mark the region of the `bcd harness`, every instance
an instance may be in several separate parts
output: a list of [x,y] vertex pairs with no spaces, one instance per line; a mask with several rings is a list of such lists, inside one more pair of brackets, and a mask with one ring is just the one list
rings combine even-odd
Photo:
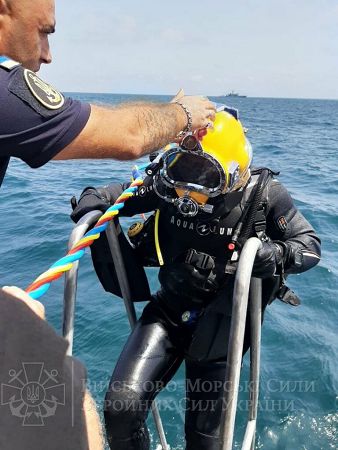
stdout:
[[[143,301],[150,298],[150,290],[144,270],[145,266],[164,266],[158,235],[159,209],[143,223],[138,222],[130,227],[128,231],[128,236],[134,248],[130,246],[121,228],[118,225],[118,235],[122,253],[125,257],[125,261],[128,276],[130,275],[129,283],[132,289],[133,301]],[[253,231],[262,241],[266,240],[266,201],[263,197],[264,189],[270,178],[276,174],[268,168],[252,170],[251,184],[245,189],[244,205],[243,211],[232,234],[230,243],[227,250],[229,256],[224,268],[225,273],[233,275],[236,271],[240,252],[247,239],[251,236]],[[115,269],[105,236],[102,236],[92,247],[92,256],[94,267],[99,279],[105,290],[121,297],[121,292],[119,287]],[[192,265],[210,277],[210,281],[214,280],[215,257],[194,249],[190,249],[178,256],[177,261]],[[298,298],[285,284],[284,268],[279,266],[279,272],[274,281],[274,298],[278,298],[286,303],[296,306],[300,303]]]
[[[249,237],[252,236],[252,232],[263,241],[268,240],[266,233],[266,199],[263,198],[263,192],[270,178],[274,175],[280,174],[267,168],[260,168],[252,171],[252,177],[250,185],[245,190],[244,206],[243,211],[232,234],[230,243],[227,248],[231,255],[226,262],[224,272],[231,275],[235,274],[241,249]],[[144,224],[138,222],[132,225],[128,231],[128,237],[136,248],[144,247],[146,255],[145,262],[145,266],[161,266],[164,264],[158,238],[158,219],[160,212],[158,209],[154,215],[150,216]],[[215,257],[195,250],[192,248],[175,258],[175,262],[182,262],[192,265],[202,272],[208,277],[210,281],[214,281]],[[285,285],[284,267],[280,266],[275,280],[277,286],[274,297],[293,306],[298,306],[301,302],[294,292]],[[151,240],[155,241],[157,259],[154,253],[150,251]]]

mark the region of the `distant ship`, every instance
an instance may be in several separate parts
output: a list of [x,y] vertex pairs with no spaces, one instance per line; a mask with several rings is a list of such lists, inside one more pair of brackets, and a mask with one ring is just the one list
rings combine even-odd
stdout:
[[245,95],[241,95],[234,91],[231,91],[231,92],[225,95],[225,97],[231,97],[244,98],[248,97]]

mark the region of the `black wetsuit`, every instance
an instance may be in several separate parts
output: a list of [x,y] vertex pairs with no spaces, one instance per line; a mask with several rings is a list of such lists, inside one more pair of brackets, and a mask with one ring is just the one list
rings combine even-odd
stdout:
[[[227,248],[234,228],[240,217],[248,196],[249,187],[245,193],[236,192],[214,199],[214,213],[199,213],[195,218],[185,218],[177,212],[176,207],[159,198],[153,190],[151,180],[147,178],[136,196],[127,201],[119,215],[127,216],[159,209],[159,240],[164,262],[159,273],[161,289],[147,306],[123,349],[112,376],[109,390],[106,395],[105,416],[108,439],[112,450],[149,449],[149,439],[145,421],[152,401],[157,394],[173,376],[184,360],[186,368],[187,392],[186,418],[185,422],[186,448],[191,450],[219,449],[219,425],[221,413],[222,382],[225,378],[227,339],[230,328],[232,291],[234,276],[224,272],[230,253]],[[266,234],[270,239],[284,243],[284,269],[286,274],[302,272],[312,267],[320,260],[320,242],[311,226],[297,209],[285,188],[277,181],[270,178],[264,190],[262,200],[266,218]],[[185,263],[190,249],[213,257],[215,264],[211,277],[191,264]],[[98,190],[101,197],[111,204],[127,185],[114,184]],[[276,294],[276,282],[266,278],[263,282],[263,309]],[[194,320],[181,320],[187,310]],[[250,347],[247,333],[243,352]],[[199,323],[204,323],[204,328],[199,329]],[[206,384],[212,389],[202,389]]]

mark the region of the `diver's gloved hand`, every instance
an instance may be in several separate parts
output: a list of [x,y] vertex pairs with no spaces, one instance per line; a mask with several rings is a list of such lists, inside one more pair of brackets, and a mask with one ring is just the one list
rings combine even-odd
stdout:
[[110,204],[106,198],[102,196],[98,190],[92,187],[87,187],[82,193],[77,204],[73,200],[71,200],[73,211],[70,216],[72,220],[76,223],[86,214],[91,211],[98,210],[105,212],[109,208]]
[[262,248],[257,252],[253,268],[252,276],[260,278],[267,278],[279,273],[281,271],[279,270],[283,265],[283,249],[281,245],[272,241],[262,242]]

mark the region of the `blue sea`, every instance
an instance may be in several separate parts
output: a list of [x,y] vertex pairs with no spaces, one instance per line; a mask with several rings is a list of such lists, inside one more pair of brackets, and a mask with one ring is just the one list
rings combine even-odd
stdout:
[[[338,448],[338,310],[337,306],[338,274],[338,101],[255,98],[216,98],[240,109],[242,123],[249,129],[248,134],[254,148],[254,165],[267,166],[280,172],[279,179],[285,184],[301,211],[314,227],[322,240],[322,259],[319,265],[309,272],[289,278],[289,284],[301,298],[303,304],[295,309],[276,300],[267,310],[263,327],[261,385],[256,448],[270,450],[326,450]],[[1,189],[0,252],[1,285],[17,285],[24,288],[66,252],[67,242],[73,226],[69,218],[71,195],[78,196],[86,185],[99,186],[110,182],[130,179],[132,162],[100,161],[82,161],[52,162],[37,170],[32,170],[20,161],[13,159]],[[101,412],[106,388],[114,365],[129,333],[129,327],[122,301],[104,292],[94,274],[89,254],[81,260],[78,287],[74,352],[88,367],[88,383]],[[184,387],[184,372],[182,367],[170,385],[158,398],[167,438],[172,449],[183,449]],[[49,322],[60,332],[63,306],[63,281],[56,281],[43,298]],[[247,397],[248,361],[246,356],[241,379],[240,398],[234,448],[240,448],[248,413]],[[90,102],[114,104],[121,101],[147,100],[162,101],[169,97],[86,94],[73,94],[78,98]],[[157,286],[156,269],[149,269],[148,273],[153,291]],[[152,448],[157,448],[158,441],[151,417],[149,421],[153,441]],[[136,310],[140,313],[144,305],[139,303]],[[127,226],[131,219],[124,221]]]

